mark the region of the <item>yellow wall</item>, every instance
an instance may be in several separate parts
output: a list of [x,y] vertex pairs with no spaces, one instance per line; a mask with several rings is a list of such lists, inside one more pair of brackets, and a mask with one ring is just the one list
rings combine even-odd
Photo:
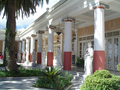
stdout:
[[59,42],[61,40],[60,37],[61,39],[60,35],[55,35],[54,37],[54,41],[57,41],[57,37],[59,37]]
[[[120,18],[115,19],[111,20],[105,22],[105,31],[109,31],[113,30],[120,29]],[[79,29],[78,30],[78,38],[80,36],[84,36],[92,34],[94,34],[94,25],[86,27]],[[109,28],[109,23],[114,21],[115,23],[115,27],[112,29]],[[89,31],[88,32],[87,34],[83,34],[86,33],[84,31],[85,29]],[[110,26],[113,27],[114,25],[112,22]]]
[[[105,31],[112,31],[112,30],[117,30],[117,29],[120,29],[120,18],[118,18],[111,20],[105,22]],[[81,36],[91,35],[91,34],[94,34],[94,25],[92,25],[87,27],[84,27],[84,28],[78,29],[78,37],[77,37],[79,41],[79,38]],[[113,21],[115,22],[115,27],[112,29],[109,27],[110,22],[112,22],[110,26],[112,27],[114,26]],[[85,34],[84,30],[87,29],[88,30],[88,33],[87,34]],[[77,52],[77,53],[79,53]],[[78,44],[79,45],[79,44]],[[78,48],[78,47],[77,47]],[[78,54],[77,55],[78,55]]]

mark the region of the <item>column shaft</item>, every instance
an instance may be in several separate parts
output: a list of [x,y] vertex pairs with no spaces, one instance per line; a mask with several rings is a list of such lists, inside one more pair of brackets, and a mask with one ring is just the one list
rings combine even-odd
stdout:
[[61,54],[62,62],[63,65],[63,33],[59,34],[61,35],[61,39],[60,42],[61,40],[60,45]]
[[30,52],[30,62],[33,62],[32,57],[32,53],[35,48],[35,38],[34,40],[35,36],[33,34],[31,37],[31,45],[30,49],[31,47]]
[[26,61],[28,65],[29,62],[29,42],[30,38],[27,38],[26,41]]
[[66,20],[65,23],[65,32],[64,45],[64,60],[63,69],[66,70],[71,70],[71,49],[72,41],[71,43],[72,33],[72,20]]
[[94,10],[94,61],[93,66],[94,64],[93,68],[93,72],[95,72],[97,70],[105,69],[105,32],[104,28],[105,30],[104,23],[105,25],[104,20],[104,8],[102,7],[96,7]]
[[22,42],[22,47],[21,58],[23,61],[23,54],[25,54],[25,38]]
[[41,64],[42,62],[41,58],[42,46],[42,34],[38,33],[38,38],[37,42],[38,40],[37,45],[37,64]]
[[4,53],[5,45],[5,41],[3,41],[2,51],[3,59],[4,57]]
[[48,44],[47,57],[47,66],[53,66],[53,29],[55,28],[49,28],[48,35]]
[[74,46],[75,58],[75,63],[77,59],[77,39],[78,41],[77,36],[77,29],[75,32],[76,35],[76,39],[74,41]]

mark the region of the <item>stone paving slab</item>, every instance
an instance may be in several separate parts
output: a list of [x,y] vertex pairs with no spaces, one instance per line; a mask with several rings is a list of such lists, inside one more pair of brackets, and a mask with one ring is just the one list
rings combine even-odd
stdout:
[[25,89],[23,90],[28,89],[33,89],[35,88],[31,86],[35,84],[34,83],[38,80],[38,77],[5,77],[3,78],[4,77],[0,78],[0,90],[3,89],[7,89],[5,90],[12,89]]

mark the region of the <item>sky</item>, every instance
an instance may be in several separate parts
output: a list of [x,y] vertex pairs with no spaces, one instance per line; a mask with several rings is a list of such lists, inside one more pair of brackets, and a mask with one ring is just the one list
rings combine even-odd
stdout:
[[[29,17],[24,16],[23,20],[20,16],[17,20],[16,18],[16,29],[20,29],[24,28],[28,26],[33,22],[46,11],[46,8],[50,8],[54,5],[59,1],[61,0],[49,0],[49,4],[46,4],[45,0],[44,1],[44,3],[42,9],[40,5],[39,8],[37,5],[36,12],[33,16],[31,13],[30,17]],[[6,17],[3,18],[5,19],[2,19],[3,11],[0,16],[0,29],[2,29],[6,28]]]

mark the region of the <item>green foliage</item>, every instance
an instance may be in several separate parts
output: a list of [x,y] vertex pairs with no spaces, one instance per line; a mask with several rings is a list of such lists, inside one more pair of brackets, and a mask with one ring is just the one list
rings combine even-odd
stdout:
[[102,78],[112,78],[112,76],[108,70],[96,70],[96,72],[92,75],[93,77]]
[[[41,5],[41,8],[43,6],[43,2],[45,1],[41,0],[24,0],[26,1],[22,0],[12,0],[12,1],[14,4],[14,8],[11,8],[15,10],[16,17],[17,19],[19,15],[20,17],[20,12],[22,14],[21,17],[22,15],[22,19],[24,15],[28,17],[31,15],[29,14],[34,14],[36,11],[36,6],[39,5],[37,6]],[[8,16],[9,15],[8,12],[9,8],[8,10],[8,5],[11,3],[7,2],[11,0],[0,0],[0,11],[1,13],[4,9],[3,19],[5,15]],[[49,2],[49,0],[46,0],[47,5]]]
[[[64,90],[62,89],[70,85],[71,83],[70,82],[72,79],[72,74],[70,74],[67,72],[60,72],[60,69],[51,67],[53,69],[50,70],[47,66],[44,71],[43,69],[43,71],[37,82],[34,84],[34,87],[47,88],[59,90]],[[43,74],[43,72],[45,72],[46,70],[47,74]],[[53,72],[57,74],[50,74],[50,73],[54,73]],[[42,76],[42,75],[46,75],[47,76]],[[49,75],[48,73],[49,72]]]
[[120,77],[118,76],[117,76],[110,74],[110,72],[106,70],[97,70],[94,74],[86,77],[85,80],[84,84],[80,87],[80,90],[120,90]]
[[81,60],[78,56],[77,58],[76,62],[76,66],[84,66],[84,58],[81,58]]
[[0,67],[5,67],[5,65],[4,64],[0,64]]
[[58,72],[62,69],[58,68],[54,68],[52,65],[51,67],[47,67],[41,72],[41,76],[44,76],[42,77],[52,79],[56,77],[56,76],[61,74],[61,72]]
[[20,67],[19,71],[8,71],[0,70],[0,77],[24,77],[28,76],[26,77],[31,76],[39,76],[41,72],[41,69],[32,69],[34,70],[30,69],[25,69],[21,67]]
[[120,73],[120,62],[117,66],[117,69]]

